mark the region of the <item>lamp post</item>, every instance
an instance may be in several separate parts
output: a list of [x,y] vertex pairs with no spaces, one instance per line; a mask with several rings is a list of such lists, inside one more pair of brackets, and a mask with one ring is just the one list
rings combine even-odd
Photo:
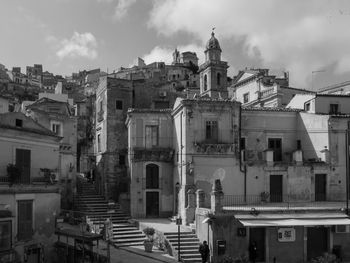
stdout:
[[181,262],[180,251],[181,253],[180,246],[180,227],[182,224],[182,219],[183,218],[179,217],[176,219],[176,223],[178,227],[178,262]]

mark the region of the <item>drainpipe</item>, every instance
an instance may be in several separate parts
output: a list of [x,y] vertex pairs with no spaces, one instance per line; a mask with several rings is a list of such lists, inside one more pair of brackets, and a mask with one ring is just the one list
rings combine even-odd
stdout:
[[242,115],[242,105],[240,105],[239,110],[239,160],[240,172],[244,173],[244,200],[246,203],[247,195],[247,168],[245,164],[243,166],[242,162],[242,158],[241,153],[242,155],[241,144],[241,137]]
[[349,215],[349,134],[350,122],[348,122],[347,125],[345,137],[346,143],[346,214]]
[[[179,198],[181,188],[182,186],[182,179],[183,174],[182,169],[183,169],[182,164],[183,160],[182,159],[183,155],[182,157],[183,141],[182,143],[183,138],[182,131],[183,127],[182,126],[183,122],[182,117],[183,119],[183,112],[181,112],[180,117],[180,182],[178,196],[178,204],[180,204],[180,196]],[[178,216],[180,212],[181,212],[179,208],[178,214]]]

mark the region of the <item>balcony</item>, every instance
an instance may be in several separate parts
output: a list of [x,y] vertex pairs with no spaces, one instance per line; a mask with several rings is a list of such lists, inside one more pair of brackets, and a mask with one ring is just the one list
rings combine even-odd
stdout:
[[133,151],[132,158],[134,162],[149,161],[172,162],[174,154],[174,150],[170,148],[133,148]]
[[223,199],[223,206],[225,210],[238,211],[250,211],[254,210],[259,211],[270,211],[293,210],[323,210],[327,209],[332,210],[338,210],[346,207],[345,194],[344,197],[334,201],[327,200],[327,196],[322,194],[310,195],[310,198],[308,200],[304,199],[300,199],[295,195],[271,195],[268,193],[264,192],[259,195],[225,195]]
[[7,175],[5,176],[0,176],[0,193],[14,193],[43,192],[58,192],[58,187],[56,178],[56,174],[53,170],[45,169],[41,169],[37,176],[24,177],[20,175],[15,177],[11,177]]
[[194,148],[195,152],[199,153],[210,154],[230,154],[234,153],[234,148],[235,150],[234,144],[230,143],[196,143],[198,142],[194,143]]
[[271,87],[273,88],[270,88],[260,92],[260,98],[265,98],[270,96],[276,93],[277,93],[277,88],[275,87]]

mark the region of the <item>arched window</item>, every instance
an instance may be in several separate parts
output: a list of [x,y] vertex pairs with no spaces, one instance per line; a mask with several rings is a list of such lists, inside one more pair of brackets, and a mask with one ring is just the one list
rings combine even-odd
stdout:
[[217,85],[221,85],[221,74],[219,73],[217,73]]
[[158,189],[159,187],[159,166],[155,164],[148,164],[146,167],[146,189]]
[[204,75],[204,91],[207,90],[207,75]]

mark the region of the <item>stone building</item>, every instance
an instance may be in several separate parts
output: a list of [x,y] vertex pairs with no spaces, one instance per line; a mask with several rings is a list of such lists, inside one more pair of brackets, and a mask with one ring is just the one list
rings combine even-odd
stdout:
[[63,206],[67,207],[70,206],[73,200],[73,193],[75,185],[75,178],[77,158],[77,119],[72,113],[72,106],[67,103],[69,102],[63,102],[54,100],[44,97],[27,106],[25,110],[26,115],[30,117],[45,128],[50,130],[58,136],[62,137],[59,148],[59,155],[58,180],[65,182]]
[[128,127],[128,147],[130,182],[130,200],[131,198],[130,208],[132,217],[165,217],[173,215],[174,205],[174,191],[173,187],[175,184],[173,177],[173,165],[174,151],[172,147],[173,143],[173,124],[170,109],[132,109],[128,111],[127,125]]
[[42,258],[44,262],[54,262],[54,249],[53,245],[57,238],[54,234],[55,228],[55,219],[60,211],[60,205],[61,197],[59,184],[51,174],[47,174],[46,171],[57,172],[59,168],[59,143],[62,138],[21,113],[17,112],[0,114],[0,230],[0,262],[37,262],[38,258]]
[[[310,104],[307,108],[291,107],[248,107],[232,98],[226,100],[217,81],[204,81],[204,75],[217,71],[216,65],[224,65],[219,58],[221,51],[219,43],[213,34],[206,47],[207,61],[200,67],[201,83],[199,96],[191,98],[178,98],[171,111],[157,111],[134,109],[129,111],[127,122],[129,130],[129,163],[132,182],[131,206],[135,216],[163,216],[163,205],[169,207],[169,198],[173,198],[173,214],[181,217],[184,223],[192,226],[200,240],[208,240],[213,262],[219,262],[224,255],[237,258],[243,255],[248,256],[251,244],[257,244],[257,262],[306,262],[327,252],[332,252],[345,260],[350,260],[349,233],[350,220],[347,214],[347,190],[349,183],[348,124],[350,120],[349,96],[307,95],[306,104],[298,102],[293,105]],[[147,138],[156,138],[160,131],[167,137],[171,135],[163,123],[167,123],[168,128],[173,127],[173,144],[157,144],[147,147]],[[169,162],[164,153],[174,150],[173,160]],[[147,188],[148,182],[159,182],[155,187]],[[147,195],[153,195],[153,207],[147,200]],[[162,190],[165,182],[174,184]],[[228,67],[221,67],[223,76]],[[172,165],[173,174],[168,173]]]
[[279,77],[270,74],[268,69],[247,69],[243,70],[240,70],[238,74],[233,78],[233,84],[228,88],[229,96],[234,98],[239,101],[245,106],[262,107],[285,107],[296,94],[314,94],[314,92],[295,88],[289,86],[289,76],[288,72],[284,72],[284,77]]
[[[188,89],[183,89],[187,84],[181,82],[191,81],[191,76],[186,76],[186,72],[192,72],[193,68],[187,69],[193,56],[189,56],[184,64],[178,65],[166,65],[163,63],[154,63],[144,67],[127,69],[100,77],[98,87],[96,91],[95,142],[95,148],[97,171],[96,183],[100,193],[104,194],[107,198],[111,198],[123,203],[125,208],[129,207],[129,196],[128,198],[130,178],[127,172],[128,134],[125,125],[128,108],[151,109],[164,109],[171,108],[178,97],[185,97],[198,92],[195,81],[190,84]],[[143,75],[142,78],[127,77],[134,73]],[[192,76],[197,76],[194,72]]]

